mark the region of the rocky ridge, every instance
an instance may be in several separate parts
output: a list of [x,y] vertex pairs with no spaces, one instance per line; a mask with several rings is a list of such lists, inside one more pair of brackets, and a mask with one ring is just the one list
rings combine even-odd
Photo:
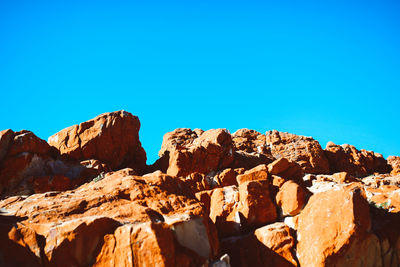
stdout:
[[324,150],[314,138],[274,131],[263,134],[246,128],[231,133],[224,129],[201,130],[181,128],[165,134],[159,154],[160,158],[152,165],[146,166],[146,154],[139,140],[140,121],[125,110],[102,114],[91,120],[67,128],[51,136],[47,142],[26,130],[18,132],[8,130],[0,131],[0,266],[262,266],[400,266],[400,157],[392,156],[386,159],[380,154],[364,150],[357,150],[354,146],[329,143]]

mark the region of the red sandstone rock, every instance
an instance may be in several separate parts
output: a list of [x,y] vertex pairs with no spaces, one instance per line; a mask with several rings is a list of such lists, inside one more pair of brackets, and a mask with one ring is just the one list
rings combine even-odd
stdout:
[[113,234],[104,235],[104,244],[99,255],[97,256],[96,263],[92,266],[175,266],[175,249],[173,235],[167,224],[163,223],[154,223],[149,222],[136,225],[128,224],[117,228]]
[[16,222],[17,218],[9,216],[0,215],[0,234],[2,238],[0,240],[0,266],[40,266],[44,263],[41,257],[40,245],[42,241],[40,237],[36,232],[20,223]]
[[297,230],[298,236],[298,243],[297,247],[298,259],[301,266],[380,266],[380,259],[379,241],[375,235],[370,233],[371,225],[371,221],[368,203],[362,196],[359,189],[349,189],[343,188],[343,190],[332,190],[313,195],[299,217]]
[[282,223],[276,223],[259,228],[253,233],[242,236],[238,236],[222,239],[221,244],[222,253],[227,253],[230,257],[230,262],[233,267],[239,266],[244,267],[261,266],[270,267],[268,266],[287,267],[298,266],[293,252],[294,244],[294,239],[290,232],[289,228]]
[[48,145],[45,141],[37,137],[31,132],[25,130],[15,133],[10,130],[3,131],[0,137],[2,160],[0,163],[0,193],[4,196],[16,195],[20,194],[25,195],[31,194],[35,192],[41,192],[59,190],[67,190],[83,183],[99,174],[101,170],[95,167],[82,165],[78,162],[60,159],[56,150]]
[[237,176],[237,182],[239,185],[245,182],[259,180],[268,180],[269,176],[267,166],[265,165],[260,165],[258,166],[253,168],[247,171],[242,174]]
[[293,252],[295,243],[293,237],[290,233],[290,228],[283,223],[275,223],[257,229],[254,234],[259,241],[268,248],[282,257],[273,257],[270,262],[271,266],[298,266]]
[[265,135],[253,130],[245,129],[241,129],[232,134],[232,139],[234,147],[234,161],[233,166],[236,168],[241,168],[250,169],[258,165],[263,164],[267,164],[273,161],[274,159],[269,150],[269,147],[266,146],[265,139]]
[[162,147],[159,153],[160,157],[169,157],[169,164],[166,173],[175,176],[186,176],[191,173],[196,172],[206,174],[224,169],[232,163],[233,159],[233,148],[230,134],[225,129],[215,129],[204,132],[200,131],[196,132],[189,129],[176,129],[175,131],[165,134],[163,141]]
[[[12,197],[0,202],[0,209],[10,215],[21,218],[21,223],[37,234],[45,237],[46,241],[39,245],[46,255],[40,255],[39,261],[47,261],[56,266],[87,265],[97,262],[101,264],[112,261],[119,262],[126,260],[125,256],[129,253],[123,245],[130,236],[117,235],[119,225],[123,224],[132,231],[132,240],[145,238],[143,247],[138,245],[139,250],[132,248],[137,260],[142,264],[162,262],[167,265],[174,262],[173,255],[167,255],[172,248],[184,248],[179,254],[180,261],[184,255],[196,255],[203,260],[211,259],[218,254],[218,242],[214,224],[208,222],[205,211],[198,201],[192,198],[192,193],[184,181],[158,172],[142,176],[125,175],[130,171],[121,170],[96,181],[84,185],[72,191],[37,194],[27,197]],[[137,232],[135,226],[139,223],[165,224],[170,233],[161,229],[159,234],[157,226],[153,225],[154,233],[144,232]],[[121,253],[112,255],[109,251],[113,245],[111,235],[115,236],[115,248],[121,249]],[[170,244],[171,235],[173,238],[172,247],[166,248],[165,244]],[[7,239],[7,230],[0,239]],[[151,249],[152,258],[148,255],[146,249]],[[27,246],[24,253],[30,253]],[[106,244],[103,240],[106,235]],[[133,225],[130,229],[127,225]],[[163,238],[164,234],[169,237]]]
[[293,181],[287,181],[280,187],[279,191],[276,196],[276,204],[280,207],[282,211],[282,215],[287,216],[287,215],[294,216],[298,214],[306,203],[307,192],[301,187]]
[[291,162],[285,158],[281,157],[268,165],[268,172],[274,175],[277,175],[287,180],[293,180],[300,181],[304,174],[301,168],[297,163]]
[[386,161],[381,154],[375,153],[371,151],[362,150],[358,150],[353,146],[345,144],[340,146],[333,143],[333,142],[329,142],[326,147],[325,152],[328,159],[331,170],[332,173],[339,172],[346,172],[354,176],[359,177],[363,177],[376,172],[381,173],[385,173],[389,172],[389,168]]
[[8,129],[6,130],[0,131],[0,165],[1,163],[1,162],[6,155],[9,147],[12,142],[14,136],[14,132],[10,129]]
[[131,167],[140,173],[144,170],[146,163],[146,155],[139,140],[139,135],[140,123],[138,117],[124,111],[115,111],[117,112],[105,113],[93,119],[67,128],[49,137],[48,143],[57,148],[63,154],[80,161],[90,159],[96,159],[107,164],[110,168],[114,170],[126,167]]
[[387,159],[388,164],[392,167],[391,175],[399,175],[400,173],[400,157],[396,156],[389,156]]
[[211,192],[210,205],[210,218],[216,226],[220,236],[224,236],[231,235],[240,231],[240,218],[238,213],[237,208],[239,201],[239,192],[237,186],[229,186],[215,189]]
[[329,173],[329,163],[319,143],[311,137],[300,136],[288,133],[280,132],[274,130],[266,133],[266,145],[270,147],[272,155],[277,158],[284,157],[291,161],[299,164],[306,173]]
[[269,188],[269,184],[268,180],[251,180],[239,184],[239,190],[240,200],[239,204],[238,209],[243,216],[246,220],[249,226],[258,226],[273,222],[277,219],[277,214],[276,207],[271,198]]

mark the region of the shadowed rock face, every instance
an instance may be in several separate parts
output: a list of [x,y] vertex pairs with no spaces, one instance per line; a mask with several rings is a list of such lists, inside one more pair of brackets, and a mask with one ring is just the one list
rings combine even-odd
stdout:
[[392,156],[386,161],[381,155],[346,145],[338,146],[330,142],[324,151],[313,138],[275,131],[262,134],[253,130],[241,129],[232,134],[223,129],[203,130],[182,128],[165,134],[159,160],[151,166],[145,166],[146,156],[138,136],[140,125],[138,118],[124,111],[103,114],[91,120],[65,129],[49,138],[49,144],[28,131],[3,130],[0,135],[0,266],[210,266],[217,267],[240,266],[391,266],[400,266],[400,196],[399,157]]

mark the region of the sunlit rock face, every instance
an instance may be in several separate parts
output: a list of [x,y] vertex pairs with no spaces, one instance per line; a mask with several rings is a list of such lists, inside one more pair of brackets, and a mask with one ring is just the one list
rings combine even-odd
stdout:
[[379,154],[346,145],[338,146],[330,142],[324,151],[317,141],[309,137],[269,130],[266,135],[250,129],[241,129],[232,134],[226,129],[207,130],[180,128],[165,134],[160,152],[160,159],[150,166],[146,166],[146,155],[139,139],[140,122],[136,116],[124,111],[100,114],[94,119],[67,128],[50,137],[48,143],[29,131],[0,130],[0,266],[210,266],[217,267],[242,266],[400,266],[400,198],[399,157],[391,156],[386,160]]

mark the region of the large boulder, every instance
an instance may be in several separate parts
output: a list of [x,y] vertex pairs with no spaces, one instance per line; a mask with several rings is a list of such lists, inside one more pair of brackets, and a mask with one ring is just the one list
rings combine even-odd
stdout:
[[279,191],[276,196],[276,204],[280,207],[283,216],[294,216],[299,213],[306,203],[308,193],[305,188],[302,187],[293,181],[289,180],[282,185],[279,189]]
[[[214,224],[210,222],[208,215],[201,204],[196,200],[184,179],[176,178],[157,172],[142,176],[133,176],[133,169],[126,169],[103,176],[74,190],[62,192],[51,192],[26,196],[16,196],[0,201],[0,211],[5,215],[17,218],[31,233],[32,238],[26,239],[28,243],[18,247],[27,256],[24,261],[32,262],[32,267],[38,262],[47,262],[55,266],[84,266],[96,264],[128,263],[130,254],[133,260],[132,266],[160,265],[171,266],[175,262],[190,261],[195,265],[200,265],[215,258],[218,253],[218,241]],[[10,234],[15,221],[5,221],[0,239],[10,243]],[[6,259],[14,265],[19,262],[19,258],[13,259]],[[35,254],[35,246],[45,253]],[[40,242],[35,240],[33,233],[42,238]],[[133,244],[130,248],[127,244]]]
[[298,219],[297,236],[298,243],[297,248],[298,259],[301,266],[344,266],[381,266],[381,257],[380,244],[378,238],[371,231],[371,226],[370,209],[367,201],[363,198],[361,190],[357,187],[342,187],[341,190],[331,190],[313,195],[304,209],[300,214]]
[[251,227],[257,227],[269,223],[274,222],[277,218],[277,209],[271,197],[270,192],[270,181],[263,179],[261,180],[253,180],[244,182],[239,184],[239,195],[240,201],[238,207],[238,209],[243,216],[246,220],[247,224]]
[[0,195],[4,196],[19,195],[26,195],[41,192],[67,190],[83,183],[99,174],[100,170],[98,170],[92,166],[86,166],[76,161],[63,159],[60,158],[57,150],[31,132],[26,130],[15,132],[11,130],[0,131]]
[[234,148],[234,158],[233,167],[237,168],[241,168],[250,169],[258,165],[263,164],[267,164],[271,162],[275,159],[271,154],[269,148],[266,144],[266,136],[254,130],[244,129],[238,130],[232,134],[232,140]]
[[107,164],[111,169],[115,170],[127,167],[133,168],[137,173],[141,173],[145,169],[146,163],[146,154],[140,143],[139,136],[140,123],[139,118],[125,111],[116,111],[102,114],[88,121],[68,127],[53,135],[48,139],[48,143],[59,150],[62,155],[67,155],[71,158],[81,161],[84,160],[95,159]]
[[381,154],[370,151],[364,150],[357,150],[354,146],[345,144],[340,146],[335,144],[332,142],[328,142],[325,151],[326,156],[328,159],[331,170],[331,173],[346,172],[354,176],[359,177],[363,177],[376,172],[379,173],[386,173],[390,171],[390,169],[386,161]]
[[306,173],[329,173],[329,164],[323,150],[318,142],[311,137],[301,136],[274,130],[266,132],[266,145],[269,147],[272,154],[275,158],[285,157],[290,161],[298,163]]
[[208,174],[222,170],[230,166],[233,161],[233,148],[231,136],[225,129],[215,129],[204,131],[198,129],[192,130],[184,128],[180,128],[164,135],[162,147],[159,153],[161,158],[168,158],[168,166],[164,166],[164,172],[174,176],[185,176],[195,172],[206,174]]

